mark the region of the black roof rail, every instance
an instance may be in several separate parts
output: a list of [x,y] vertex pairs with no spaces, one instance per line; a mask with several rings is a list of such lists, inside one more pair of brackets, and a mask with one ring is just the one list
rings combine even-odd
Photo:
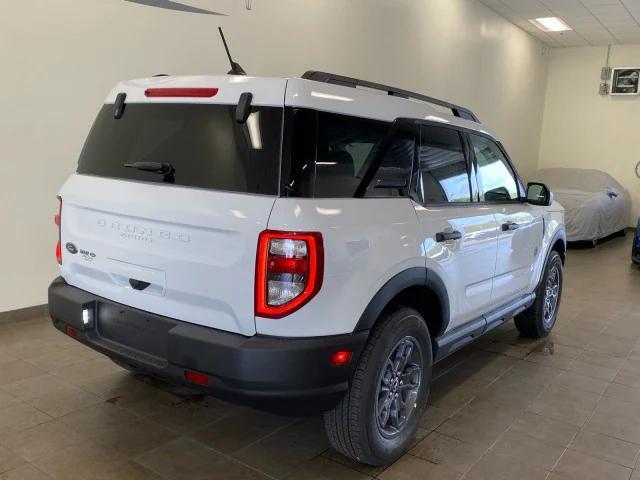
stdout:
[[480,123],[478,117],[469,109],[438,99],[417,93],[389,86],[368,81],[335,74],[317,71],[307,71],[301,76],[304,79],[355,88],[360,86],[367,88],[386,92],[389,96],[395,96],[408,99],[415,99],[443,107],[451,110],[453,115],[460,118]]

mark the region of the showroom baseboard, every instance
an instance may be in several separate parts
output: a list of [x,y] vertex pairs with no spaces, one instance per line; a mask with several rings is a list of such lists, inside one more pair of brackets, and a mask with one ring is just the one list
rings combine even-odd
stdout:
[[0,312],[0,325],[34,319],[48,316],[48,304],[43,304],[30,307],[23,308],[4,312]]

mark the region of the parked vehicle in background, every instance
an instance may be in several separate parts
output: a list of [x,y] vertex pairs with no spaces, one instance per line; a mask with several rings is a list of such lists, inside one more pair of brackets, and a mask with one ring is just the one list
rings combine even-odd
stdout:
[[550,168],[537,171],[531,178],[535,181],[543,182],[552,190],[554,197],[565,209],[565,223],[568,242],[590,242],[594,247],[599,240],[614,234],[624,234],[626,229],[629,225],[631,213],[631,198],[629,192],[610,175],[599,170],[567,168]]
[[392,462],[408,448],[427,407],[432,364],[512,318],[524,336],[545,337],[555,325],[561,296],[566,242],[562,209],[544,184],[523,185],[500,141],[467,109],[418,94],[360,80],[318,72],[308,72],[301,78],[278,79],[240,76],[164,77],[120,82],[107,97],[85,144],[76,171],[60,190],[58,259],[61,275],[49,288],[49,305],[54,327],[132,370],[190,386],[209,394],[290,414],[322,410],[331,444],[346,456],[375,466]]

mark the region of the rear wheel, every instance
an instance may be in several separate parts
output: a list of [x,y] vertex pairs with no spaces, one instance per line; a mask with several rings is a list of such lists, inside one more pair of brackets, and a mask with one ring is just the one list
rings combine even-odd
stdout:
[[377,466],[393,462],[408,448],[417,430],[420,419],[425,410],[428,396],[432,362],[431,341],[425,321],[417,311],[406,307],[401,307],[379,319],[360,358],[349,390],[339,404],[332,410],[325,413],[324,419],[327,436],[335,449],[346,456],[363,463]]
[[563,279],[563,264],[560,256],[556,251],[552,251],[549,256],[542,279],[536,291],[536,298],[533,304],[526,310],[515,317],[515,325],[523,336],[531,338],[542,338],[547,336],[550,332],[555,324],[557,317],[561,298]]

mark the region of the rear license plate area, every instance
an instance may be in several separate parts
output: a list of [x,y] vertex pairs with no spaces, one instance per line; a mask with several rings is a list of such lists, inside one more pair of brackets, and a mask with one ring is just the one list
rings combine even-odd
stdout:
[[97,332],[100,337],[115,343],[147,353],[160,358],[167,358],[169,330],[174,327],[175,323],[148,313],[102,302],[98,305],[97,326]]

